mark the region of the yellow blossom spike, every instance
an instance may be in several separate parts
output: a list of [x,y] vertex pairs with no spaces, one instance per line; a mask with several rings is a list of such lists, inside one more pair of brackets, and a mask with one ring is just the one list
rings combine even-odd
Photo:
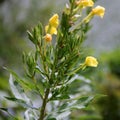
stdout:
[[57,28],[59,24],[59,18],[58,14],[54,14],[49,20],[49,22],[50,26],[54,26],[53,27]]
[[96,8],[92,9],[92,11],[91,11],[93,15],[97,15],[101,17],[102,19],[103,17],[105,12],[105,8],[101,6],[97,6]]
[[46,34],[44,38],[45,38],[46,42],[51,42],[52,40],[52,35],[50,34]]
[[80,6],[81,8],[88,7],[92,7],[94,4],[95,3],[91,0],[80,0],[75,2],[77,3],[76,4]]
[[98,63],[97,59],[91,56],[87,56],[89,57],[86,57],[85,61],[84,66],[97,67]]

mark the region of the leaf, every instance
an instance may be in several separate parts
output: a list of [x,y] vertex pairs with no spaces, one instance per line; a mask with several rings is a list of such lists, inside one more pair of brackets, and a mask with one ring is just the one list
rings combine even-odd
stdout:
[[94,97],[92,96],[84,96],[86,97],[76,98],[71,100],[73,102],[69,102],[70,100],[67,100],[69,101],[63,104],[63,105],[59,107],[58,111],[62,112],[75,109],[82,109],[88,106],[91,101],[92,101]]
[[31,41],[35,44],[36,42],[33,37],[32,33],[28,31],[27,32],[28,36]]
[[16,77],[18,77],[16,73],[10,69],[9,69],[5,67],[3,68],[6,70]]
[[57,120],[60,120],[65,118],[69,116],[71,112],[70,111],[66,111],[66,112],[59,113],[56,117]]
[[91,83],[91,80],[86,78],[83,76],[76,74],[67,82],[67,84],[71,84],[73,81],[78,80],[82,81],[89,84]]
[[39,23],[38,26],[39,32],[41,36],[43,33],[43,27],[41,23]]
[[23,99],[27,99],[26,94],[25,96],[24,90],[18,82],[17,80],[16,82],[15,78],[14,80],[12,74],[10,74],[9,82],[12,92],[16,98]]
[[84,106],[88,106],[90,102],[94,99],[94,96],[86,96],[84,97],[83,97],[79,99],[78,98],[77,104],[83,104]]
[[37,45],[37,44],[39,41],[41,45],[42,34],[43,34],[42,28],[42,24],[40,22],[38,25],[34,27],[32,33],[34,40],[34,42],[33,43]]
[[19,81],[22,85],[26,87],[27,89],[28,91],[28,89],[31,90],[35,89],[35,85],[34,84],[29,82],[28,84],[26,81],[25,81],[21,79]]
[[10,74],[10,76],[9,81],[12,92],[16,99],[20,99],[25,101],[25,102],[31,106],[32,106],[32,102],[31,101],[26,95],[23,88],[22,87],[19,83],[17,83],[19,82],[14,79],[13,78],[12,74]]
[[28,89],[32,90],[36,88],[34,84],[30,82],[28,84],[27,81],[21,79],[14,71],[10,70],[8,71],[13,75],[11,76],[15,76],[14,77],[19,83],[27,88],[28,91]]
[[5,97],[6,99],[17,103],[24,107],[24,108],[28,108],[37,109],[35,107],[31,106],[32,105],[25,103],[27,102],[21,99],[19,99],[12,97]]
[[36,88],[35,84],[34,84],[30,82],[29,83],[26,81],[22,79],[13,71],[9,69],[7,69],[14,77],[16,80],[17,81],[21,84],[19,85],[23,85],[21,86],[24,87],[28,90],[26,91],[31,90],[35,89],[33,90],[35,90]]
[[35,69],[36,71],[41,73],[41,75],[44,79],[48,79],[45,77],[48,77],[47,74],[44,73],[38,65],[35,67]]
[[9,112],[7,108],[0,108],[0,110],[5,111],[3,112],[9,113],[7,114],[11,117],[9,118],[12,118],[12,120],[19,120],[19,119],[15,117]]
[[8,112],[8,109],[6,108],[0,108],[2,111]]

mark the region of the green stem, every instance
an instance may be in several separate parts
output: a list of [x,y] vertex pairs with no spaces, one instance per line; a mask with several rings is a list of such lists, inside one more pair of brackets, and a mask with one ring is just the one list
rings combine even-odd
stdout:
[[81,64],[80,66],[71,72],[66,75],[72,75],[79,71],[80,69],[84,70],[86,66],[84,65],[86,64]]
[[45,111],[48,99],[48,97],[50,90],[48,87],[45,92],[45,96],[43,100],[42,106],[40,112],[40,118],[37,120],[44,120],[45,115]]
[[[47,72],[47,66],[45,64],[45,59],[44,59],[46,56],[46,52],[41,50],[41,48],[40,44],[38,44],[40,56],[41,56],[42,62],[44,68],[44,72],[47,74],[48,70]],[[45,48],[44,49],[45,51]],[[41,51],[42,51],[42,52],[41,53]],[[42,54],[43,53],[45,54]]]
[[79,23],[78,23],[69,29],[69,32],[73,32],[74,30],[79,29],[82,24],[85,23],[86,24],[87,23],[92,19],[93,15],[94,14],[90,13]]

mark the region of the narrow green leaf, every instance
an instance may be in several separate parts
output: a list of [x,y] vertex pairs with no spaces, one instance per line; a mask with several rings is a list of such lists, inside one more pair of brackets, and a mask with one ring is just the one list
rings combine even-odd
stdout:
[[11,100],[16,101],[16,102],[24,107],[29,107],[33,108],[32,105],[33,107],[32,102],[27,96],[24,91],[24,90],[19,83],[15,80],[14,81],[13,77],[11,73],[10,76],[9,80],[11,89],[13,94],[14,94],[15,98],[13,99],[8,99]]
[[86,97],[76,98],[71,100],[71,103],[69,98],[67,102],[66,100],[66,103],[63,104],[63,105],[59,107],[58,111],[62,111],[61,112],[75,109],[82,109],[88,106],[89,104],[94,98],[93,96],[84,96]]
[[28,108],[37,109],[31,105],[27,104],[26,101],[22,100],[23,99],[19,99],[12,97],[5,97],[6,99],[17,103],[18,104],[19,104],[25,108]]
[[19,119],[15,117],[9,112],[7,108],[0,108],[0,110],[4,111],[5,112],[9,115],[12,120],[19,120]]
[[43,28],[41,23],[39,23],[38,26],[39,32],[42,37],[43,32]]
[[6,112],[8,112],[8,109],[6,108],[0,108],[2,110]]
[[25,81],[21,80],[20,80],[22,85],[23,85],[27,88],[31,90],[35,89],[35,85],[34,84],[29,82],[29,83]]
[[28,37],[31,41],[32,42],[35,44],[36,43],[31,32],[27,31]]
[[67,111],[63,112],[53,112],[47,115],[47,120],[63,120],[70,115],[71,112],[70,111]]

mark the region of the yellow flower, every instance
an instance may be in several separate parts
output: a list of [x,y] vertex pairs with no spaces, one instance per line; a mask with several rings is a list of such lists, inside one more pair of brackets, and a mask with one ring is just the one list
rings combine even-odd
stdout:
[[57,33],[57,29],[56,28],[51,26],[50,28],[48,24],[46,27],[45,25],[45,32],[51,34],[51,35],[54,34],[56,35]]
[[97,67],[98,63],[97,59],[91,56],[87,56],[89,57],[86,57],[85,61],[84,66]]
[[91,0],[80,0],[76,2],[76,4],[83,8],[86,7],[92,7],[94,4],[95,3]]
[[46,34],[45,37],[44,37],[47,42],[51,42],[52,39],[52,35],[50,34]]
[[102,19],[103,17],[105,12],[105,8],[101,6],[97,6],[96,8],[92,9],[92,12],[90,12],[94,15],[97,15],[101,17]]
[[58,14],[54,14],[49,20],[48,26],[47,24],[45,27],[45,32],[51,34],[51,35],[54,34],[56,35],[57,33],[57,28],[59,24],[59,19],[57,18],[59,18]]
[[87,15],[89,16],[86,16],[83,20],[83,22],[87,23],[95,16],[93,15],[97,15],[101,17],[102,19],[105,13],[105,8],[101,6],[97,6],[96,8],[92,9],[92,11]]
[[57,28],[59,24],[59,19],[57,18],[59,18],[58,14],[54,14],[50,19],[49,22],[50,26]]

